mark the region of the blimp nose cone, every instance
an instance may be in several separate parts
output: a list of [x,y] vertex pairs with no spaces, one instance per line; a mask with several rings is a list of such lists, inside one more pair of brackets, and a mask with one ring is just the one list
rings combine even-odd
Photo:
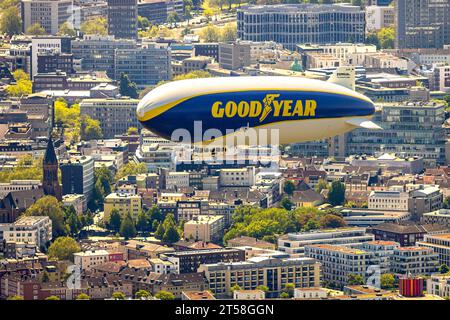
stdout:
[[142,119],[145,115],[145,105],[144,101],[141,100],[138,105],[136,111],[138,119]]

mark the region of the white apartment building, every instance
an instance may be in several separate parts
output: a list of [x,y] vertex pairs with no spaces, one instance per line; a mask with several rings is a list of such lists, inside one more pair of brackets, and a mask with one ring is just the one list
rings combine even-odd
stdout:
[[219,177],[220,181],[220,185],[224,187],[249,187],[254,185],[255,179],[255,167],[247,167],[245,168],[239,168],[221,169]]
[[135,158],[138,163],[146,163],[149,172],[153,173],[157,172],[158,168],[165,168],[169,170],[175,170],[176,156],[174,148],[169,146],[162,145],[155,143],[156,144],[145,145],[141,145],[136,151]]
[[285,252],[291,255],[303,255],[305,250],[305,246],[310,245],[322,244],[339,245],[355,245],[366,242],[376,240],[372,234],[366,234],[366,228],[353,227],[351,228],[343,228],[323,230],[318,230],[307,232],[289,233],[278,238],[278,250]]
[[189,172],[168,172],[166,176],[166,189],[171,190],[177,190],[180,188],[189,187],[189,180],[190,175]]
[[321,245],[311,245],[305,246],[305,256],[318,260],[321,264],[322,275],[323,281],[336,286],[342,287],[348,284],[348,278],[350,274],[360,275],[365,281],[368,266],[371,265],[372,259],[372,254],[364,250],[350,248],[343,246],[323,244]]
[[202,241],[209,242],[219,240],[223,234],[225,226],[225,220],[223,216],[197,215],[194,219],[189,221],[184,224],[184,237],[188,239],[193,239],[197,241]]
[[328,297],[328,291],[322,288],[295,288],[294,291],[294,298],[297,299],[323,299]]
[[100,265],[105,263],[109,261],[109,255],[108,251],[104,250],[96,250],[94,251],[89,251],[74,253],[74,262],[77,267],[79,267],[81,271],[89,271],[92,267]]
[[408,200],[409,196],[407,192],[393,191],[372,191],[368,198],[368,210],[376,210],[399,211],[408,211]]
[[39,247],[43,247],[46,243],[52,239],[52,222],[48,216],[23,216],[13,223],[0,225],[0,241],[4,240],[8,242],[12,242],[34,244]]
[[264,300],[265,298],[265,292],[262,290],[235,290],[233,293],[233,299],[236,300]]
[[177,273],[177,269],[175,265],[171,261],[167,260],[163,260],[159,258],[154,258],[149,260],[150,264],[152,267],[152,272],[154,272],[158,274],[164,274]]
[[427,293],[431,295],[434,295],[439,296],[443,298],[446,298],[450,297],[450,276],[448,275],[444,275],[436,274],[428,278],[426,283]]
[[450,228],[450,210],[446,209],[440,209],[435,211],[427,213],[423,213],[421,220],[423,224],[438,224],[446,226],[448,228]]
[[402,247],[396,248],[391,256],[390,263],[391,272],[395,274],[408,275],[408,274],[415,275],[423,275],[435,273],[439,266],[439,255],[429,248],[418,246],[412,247]]
[[377,241],[373,241],[367,242],[362,244],[361,249],[372,253],[372,261],[373,265],[378,266],[381,274],[388,273],[390,272],[390,258],[394,251],[396,249],[400,247],[399,243],[392,241],[383,241],[379,240]]
[[369,32],[373,31],[377,31],[383,28],[390,27],[394,25],[394,21],[395,9],[393,6],[378,6],[375,5],[371,6],[366,6],[366,31]]
[[63,206],[68,207],[72,206],[77,214],[80,215],[87,209],[87,202],[85,196],[81,194],[67,194],[62,197],[62,200]]
[[450,233],[446,234],[428,234],[424,235],[424,240],[416,243],[418,246],[427,248],[432,249],[435,253],[439,255],[439,264],[445,264],[450,267]]

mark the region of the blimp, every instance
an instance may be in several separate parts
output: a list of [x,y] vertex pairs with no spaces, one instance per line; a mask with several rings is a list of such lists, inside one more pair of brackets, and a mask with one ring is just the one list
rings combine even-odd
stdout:
[[377,130],[381,128],[370,120],[375,112],[375,106],[369,98],[355,91],[355,73],[353,67],[341,67],[326,81],[298,77],[276,76],[204,78],[174,81],[157,87],[144,96],[137,106],[137,118],[144,127],[165,139],[195,144],[208,144],[218,140],[235,142],[234,138],[252,132],[258,139],[249,143],[262,145],[262,136],[270,134],[270,139],[264,138],[264,142],[271,143],[285,144],[318,140],[342,134],[357,128],[361,128]]

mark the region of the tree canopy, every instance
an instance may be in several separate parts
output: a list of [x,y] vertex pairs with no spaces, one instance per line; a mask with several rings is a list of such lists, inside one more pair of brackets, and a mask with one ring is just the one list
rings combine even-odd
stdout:
[[90,34],[107,35],[107,22],[105,17],[98,17],[96,18],[90,19],[82,23],[81,27],[80,28],[81,32],[85,34]]
[[2,7],[2,13],[0,17],[0,33],[5,33],[9,36],[20,34],[22,30],[22,22],[20,16],[20,12],[16,6]]
[[15,84],[8,85],[6,88],[6,91],[9,96],[16,97],[20,97],[24,95],[27,95],[32,93],[32,82],[30,79],[29,75],[24,72],[24,71],[19,69],[13,72],[14,80],[15,80]]
[[328,194],[328,200],[331,205],[335,206],[344,204],[345,200],[345,185],[341,182],[336,180],[334,181],[333,181],[330,187]]
[[25,33],[28,35],[38,36],[41,35],[46,35],[47,33],[40,23],[34,23],[26,29]]
[[68,260],[73,261],[73,254],[82,251],[76,240],[70,237],[58,237],[50,246],[48,250],[48,255],[50,259],[63,260]]

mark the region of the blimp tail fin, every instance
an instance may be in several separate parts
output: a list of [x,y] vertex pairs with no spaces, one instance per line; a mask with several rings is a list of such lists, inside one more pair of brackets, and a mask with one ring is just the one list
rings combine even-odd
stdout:
[[382,130],[382,128],[373,122],[365,118],[354,118],[346,121],[346,123],[356,127],[361,128],[373,130]]
[[355,71],[354,67],[344,66],[342,67],[338,67],[334,73],[332,74],[328,80],[328,82],[336,84],[343,86],[352,90],[355,90]]

